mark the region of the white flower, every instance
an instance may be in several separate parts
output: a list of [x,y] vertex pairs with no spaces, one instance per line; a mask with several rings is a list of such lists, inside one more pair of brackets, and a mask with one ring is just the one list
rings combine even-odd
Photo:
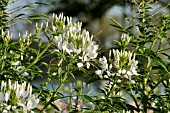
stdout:
[[77,64],[78,67],[83,67],[83,63],[80,62],[78,63]]
[[1,91],[0,94],[0,101],[4,101],[5,99],[5,97],[3,93]]
[[88,57],[89,59],[93,59],[97,57],[98,54],[97,51],[99,47],[98,45],[93,45],[93,43],[89,43],[91,44],[87,47],[89,48],[84,49],[84,55]]
[[100,68],[101,66],[102,70],[107,70],[108,69],[108,65],[107,60],[105,56],[102,57],[104,58],[99,58],[99,61],[101,65]]
[[130,36],[126,34],[122,34],[121,39],[122,43],[123,41],[124,46],[127,46],[129,44],[131,37]]
[[[25,82],[21,84],[18,84],[18,81],[15,81],[12,85],[12,83],[9,78],[8,82],[6,82],[2,81],[1,83],[0,100],[0,105],[2,109],[3,107],[3,111],[0,111],[0,112],[7,113],[11,112],[12,111],[16,113],[18,113],[18,111],[23,111],[23,113],[27,113],[32,111],[32,109],[34,109],[37,105],[39,103],[39,99],[37,98],[36,97],[36,96],[32,94],[32,88],[29,83],[28,85],[26,82]],[[14,101],[9,101],[9,100],[13,100]],[[14,105],[16,106],[13,106]]]
[[86,66],[88,70],[90,67],[90,63],[88,62],[86,62]]
[[94,72],[98,75],[102,75],[103,74],[102,70],[97,70]]
[[5,94],[5,101],[7,102],[9,99],[10,95],[10,91],[8,90]]
[[109,70],[110,70],[114,67],[113,66],[111,63],[109,66]]
[[129,62],[130,68],[130,69],[133,75],[139,75],[136,70],[138,62],[139,61],[135,61],[135,59],[133,59]]
[[71,54],[74,50],[74,44],[72,42],[68,43],[65,47],[67,47],[65,49],[68,54]]
[[5,86],[6,88],[6,84],[3,80],[1,83],[1,92],[4,88]]
[[[109,52],[109,56],[110,58],[108,61],[104,55],[102,58],[99,58],[99,64],[100,62],[99,66],[101,69],[100,71],[100,69],[94,72],[102,78],[104,77],[105,78],[110,78],[111,76],[111,78],[116,75],[117,77],[122,76],[127,79],[131,79],[131,76],[136,75],[140,75],[137,72],[137,67],[138,61],[135,60],[135,54],[131,53],[133,52],[128,51],[124,51],[114,50],[113,48],[113,50]],[[113,57],[115,58],[112,58],[112,54],[113,52]],[[101,75],[104,73],[106,75]],[[133,82],[134,84],[134,81]]]
[[12,110],[16,113],[19,113],[16,106],[12,106]]
[[24,77],[29,75],[29,73],[25,72],[22,74]]
[[23,55],[21,55],[21,60],[23,60]]
[[[119,69],[122,69],[122,72],[118,72],[122,74],[135,75],[139,75],[136,70],[137,68],[138,61],[135,60],[135,54],[134,54],[129,51],[120,51],[120,52],[117,50],[113,50],[114,58],[115,61],[114,62],[115,67]],[[126,70],[121,68],[125,68],[123,67],[127,68]]]
[[53,27],[52,28],[55,33],[57,29],[62,34],[58,34],[60,35],[54,37],[55,39],[55,41],[58,51],[55,52],[61,52],[69,54],[70,56],[74,56],[75,59],[79,61],[78,62],[86,63],[87,68],[91,67],[90,66],[87,62],[88,62],[96,58],[98,54],[99,44],[98,46],[94,40],[93,42],[93,36],[90,36],[89,32],[85,30],[82,30],[82,23],[80,22],[72,22],[72,18],[70,17],[66,17],[61,14],[59,16],[54,14],[53,17],[53,21],[52,19],[53,25],[52,23]]
[[109,78],[108,75],[104,75],[104,78]]
[[122,69],[122,73],[121,71],[122,74],[126,74],[126,69]]
[[131,80],[129,81],[133,84],[137,83],[133,80]]
[[35,108],[39,102],[39,99],[35,99],[35,96],[31,96],[33,97],[29,99],[27,103],[27,109],[30,110]]
[[8,110],[10,110],[11,106],[12,105],[10,105],[5,108]]
[[26,69],[25,68],[24,66],[16,66],[14,69],[18,72],[22,74],[22,75],[26,77],[27,75],[28,77],[29,73],[25,71],[26,72],[22,72]]
[[60,50],[62,50],[62,39],[61,35],[57,36],[54,37],[56,42],[59,44],[57,45]]
[[119,82],[120,84],[121,80],[119,78],[117,82]]
[[1,112],[3,113],[7,113],[9,112],[5,109]]
[[121,68],[118,72],[118,74],[122,74]]
[[15,67],[16,66],[20,65],[21,62],[19,61],[15,61],[17,62],[14,62]]

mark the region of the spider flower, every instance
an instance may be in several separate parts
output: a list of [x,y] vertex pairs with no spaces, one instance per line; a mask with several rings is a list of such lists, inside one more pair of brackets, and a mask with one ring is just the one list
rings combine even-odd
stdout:
[[122,34],[121,39],[121,41],[124,47],[126,47],[129,43],[132,37],[131,37],[127,34]]
[[9,79],[8,82],[4,82],[4,81],[1,82],[0,97],[0,112],[5,113],[21,113],[19,112],[26,113],[34,113],[33,110],[37,105],[39,102],[39,100],[36,96],[32,94],[32,86],[31,86],[25,82],[21,84],[18,83],[18,81],[15,81],[13,84]]
[[97,51],[99,47],[99,44],[98,46],[94,40],[93,42],[93,37],[88,31],[84,30],[82,30],[82,23],[80,22],[73,22],[71,17],[67,17],[63,16],[63,14],[58,15],[60,16],[54,15],[53,18],[53,24],[52,31],[55,32],[59,31],[59,34],[54,37],[55,39],[56,44],[57,48],[57,51],[62,52],[68,54],[73,57],[78,59],[79,63],[76,65],[79,67],[85,66],[81,64],[83,64],[85,63],[87,68],[91,67],[89,61],[96,58],[98,54]]
[[[102,69],[100,69],[94,72],[102,78],[107,78],[115,76],[123,76],[131,81],[132,81],[131,78],[132,75],[140,75],[137,72],[137,66],[138,62],[139,61],[135,60],[135,54],[131,53],[133,52],[128,51],[124,51],[114,50],[114,49],[110,51],[109,55],[110,59],[108,61],[105,56],[102,56],[104,57],[99,59],[100,67]],[[112,60],[112,56],[114,57]]]

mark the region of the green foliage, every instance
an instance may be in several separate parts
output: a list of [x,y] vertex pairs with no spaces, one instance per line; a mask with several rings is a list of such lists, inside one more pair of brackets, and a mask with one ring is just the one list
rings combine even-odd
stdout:
[[[147,1],[143,0],[141,2],[134,0],[132,2],[136,9],[136,17],[131,18],[127,15],[130,27],[122,28],[124,27],[112,18],[112,26],[118,28],[123,34],[120,41],[114,41],[114,44],[118,47],[110,49],[108,57],[104,56],[101,58],[96,57],[100,51],[99,45],[93,40],[93,36],[87,31],[82,29],[82,22],[73,22],[71,17],[67,17],[62,14],[58,15],[55,14],[51,17],[41,14],[34,14],[30,15],[30,21],[36,19],[45,20],[43,24],[36,24],[33,34],[27,32],[23,35],[19,34],[17,43],[12,41],[12,35],[7,30],[9,24],[6,8],[8,1],[1,2],[0,6],[2,15],[0,15],[1,29],[0,40],[0,78],[1,82],[0,103],[0,112],[14,112],[24,110],[39,112],[68,112],[72,113],[79,112],[89,113],[93,112],[100,113],[116,113],[137,112],[148,113],[148,111],[166,113],[170,111],[170,105],[169,96],[170,92],[169,61],[170,56],[167,52],[170,45],[168,32],[170,32],[170,15],[166,14],[159,16],[157,16],[160,10],[153,10],[153,5],[157,4],[151,0]],[[29,84],[26,88],[26,82],[32,82],[36,77],[43,78],[47,80],[38,87]],[[89,77],[89,81],[85,83],[81,81],[71,83],[68,78],[70,77],[74,79],[78,76],[85,76]],[[98,94],[95,93],[93,83],[99,84],[99,80],[104,85],[99,88],[97,86]],[[19,102],[18,95],[27,99],[29,102],[25,103]],[[35,95],[31,97],[22,95],[31,95],[32,91],[40,99],[35,99]],[[36,4],[51,6],[45,3],[36,2]],[[48,42],[44,43],[42,37],[46,38]],[[49,62],[44,62],[43,59],[49,59]],[[53,81],[57,81],[57,85],[53,85]],[[52,88],[48,88],[48,84],[52,84]]]
[[[8,17],[8,13],[6,11],[6,7],[8,4],[9,0],[1,0],[0,3],[0,22],[1,28],[0,26],[0,31],[4,30],[5,31],[8,27],[8,19],[7,19]],[[1,38],[0,41],[1,42],[2,42]],[[0,35],[2,35],[1,32]]]
[[[135,95],[131,94],[130,95],[133,99],[133,101],[136,101],[140,103],[136,103],[136,107],[140,106],[142,107],[141,111],[146,113],[148,110],[152,110],[155,112],[168,112],[170,108],[169,107],[169,103],[162,100],[164,100],[169,99],[165,90],[161,91],[165,94],[161,95],[154,91],[159,87],[163,87],[163,89],[167,89],[166,88],[169,83],[169,71],[167,68],[169,64],[167,61],[168,61],[169,57],[168,53],[169,47],[169,41],[168,43],[169,37],[168,32],[170,31],[169,27],[170,17],[169,15],[165,14],[158,16],[159,10],[153,10],[152,12],[153,6],[152,8],[153,4],[151,0],[146,2],[147,1],[142,0],[140,4],[135,1],[133,2],[135,3],[137,8],[138,8],[137,13],[138,18],[130,18],[126,19],[129,20],[131,26],[126,29],[122,28],[120,24],[118,24],[114,19],[113,22],[113,26],[117,27],[121,31],[130,35],[132,38],[128,47],[133,51],[135,52],[137,56],[137,60],[139,61],[138,69],[140,74],[139,76],[141,79],[137,81],[138,83],[134,85],[132,85],[132,89],[135,93]],[[155,106],[153,108],[152,105],[154,102]]]

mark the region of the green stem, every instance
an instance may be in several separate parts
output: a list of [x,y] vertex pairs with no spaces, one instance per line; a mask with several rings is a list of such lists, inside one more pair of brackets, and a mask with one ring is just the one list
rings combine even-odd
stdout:
[[[145,78],[144,77],[142,85],[142,89],[143,93],[142,91],[143,97],[142,95],[143,99],[142,97],[143,110],[144,113],[147,113],[147,109],[148,97],[146,89],[147,82],[145,82]],[[150,67],[150,69],[151,69],[151,68]],[[146,76],[147,76],[147,75],[146,74]]]
[[[69,68],[69,63],[66,67],[66,72],[64,73],[64,77],[63,79],[61,75],[60,78],[61,76],[59,85],[55,91],[54,93],[53,91],[52,97],[51,95],[50,99],[44,107],[42,111],[43,111],[49,106],[52,101],[53,103],[53,99],[54,97],[57,93],[62,87],[64,83],[67,78],[67,76]],[[60,67],[63,61],[63,56],[59,61],[57,65],[59,67]],[[58,72],[58,74],[59,74],[59,73]]]
[[161,84],[161,81],[162,83],[165,79],[169,74],[169,73],[163,77],[161,77],[163,78],[159,80],[157,84],[153,87],[152,88],[150,92],[149,91],[148,95],[152,95],[151,94],[155,89],[156,88]]
[[63,56],[59,61],[57,65],[58,67],[62,64],[63,58]]
[[107,92],[106,98],[105,99],[104,104],[108,102],[107,101],[111,93],[112,91],[113,93],[113,89],[115,88],[111,87],[111,90]]
[[[5,63],[3,59],[2,60],[1,71],[2,71],[5,65]],[[4,57],[8,56],[6,55],[7,51],[7,48],[5,46],[3,58]]]
[[138,103],[137,104],[137,99],[135,98],[134,93],[132,89],[132,86],[130,85],[130,81],[129,84],[128,83],[130,90],[130,95],[131,97],[134,101],[137,108],[138,109],[140,109]]
[[154,39],[154,40],[150,48],[151,51],[152,49],[155,44],[157,40],[158,39]]
[[147,97],[142,100],[144,100],[143,103],[143,107],[144,113],[147,113],[147,104],[148,100],[147,96],[144,97]]
[[51,45],[52,43],[51,41],[42,52],[38,54],[34,61],[25,68],[21,73],[22,74],[28,69],[39,61],[42,56],[47,50]]
[[49,106],[51,102],[53,102],[54,97],[62,87],[64,83],[67,78],[67,71],[64,75],[64,77],[61,81],[59,85],[53,94],[50,99],[44,107],[42,111],[43,111]]

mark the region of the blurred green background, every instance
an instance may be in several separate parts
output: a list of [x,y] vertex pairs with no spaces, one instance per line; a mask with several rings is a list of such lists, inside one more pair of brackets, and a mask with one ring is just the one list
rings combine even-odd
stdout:
[[[38,21],[34,20],[32,24],[28,23],[29,22],[19,20],[20,17],[24,17],[28,14],[28,19],[30,14],[45,14],[50,16],[54,13],[59,14],[63,12],[65,16],[69,16],[73,17],[73,21],[79,21],[83,22],[83,27],[91,32],[94,36],[101,46],[102,47],[111,46],[111,43],[113,39],[118,39],[120,38],[120,34],[114,27],[110,26],[111,22],[110,17],[111,17],[118,21],[122,26],[127,27],[128,23],[125,18],[126,18],[128,14],[130,16],[134,16],[136,12],[135,7],[132,2],[132,0],[15,0],[14,4],[12,1],[14,0],[11,0],[11,4],[9,4],[8,9],[11,10],[17,7],[19,8],[16,11],[11,13],[11,18],[16,17],[18,17],[11,22],[15,23],[16,24],[12,26],[10,30],[16,34],[19,32],[23,33],[26,30],[31,33],[36,22],[40,23],[42,21]],[[165,6],[168,2],[170,0],[160,0],[158,4],[154,5],[154,9],[150,9],[153,10],[158,10],[160,6],[161,7]],[[170,6],[166,8],[159,14],[164,13],[170,13]],[[125,10],[122,14],[121,10]],[[41,2],[45,4],[41,4],[38,2]]]

